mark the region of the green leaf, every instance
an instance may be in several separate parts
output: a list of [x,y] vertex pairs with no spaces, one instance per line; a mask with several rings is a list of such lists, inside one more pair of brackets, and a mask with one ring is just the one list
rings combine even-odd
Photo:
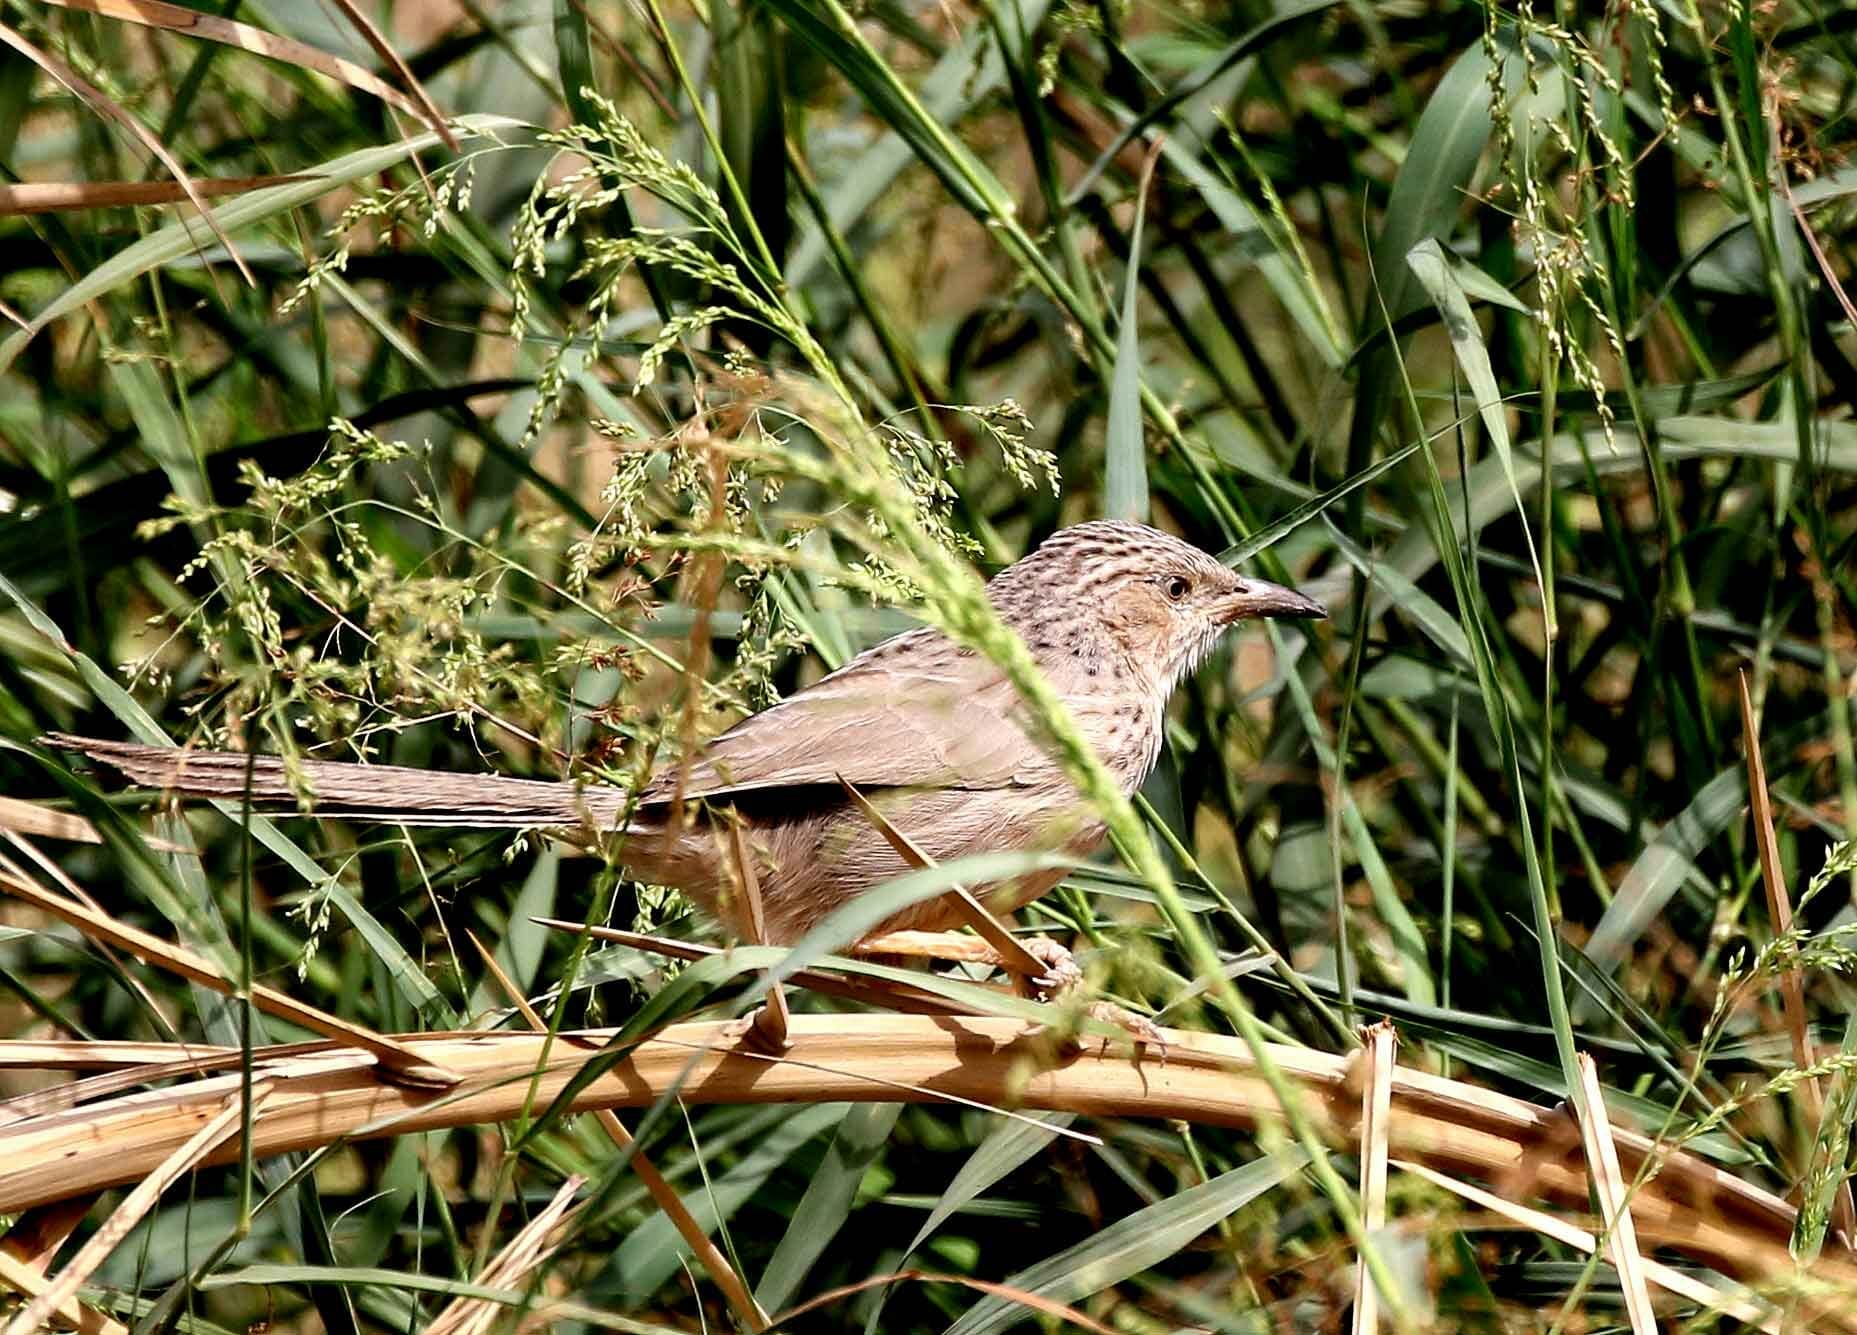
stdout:
[[1277,543],[1308,521],[1323,515],[1333,504],[1362,487],[1368,485],[1410,457],[1421,446],[1416,442],[1395,451],[1328,490],[1304,502],[1276,520],[1256,530],[1251,536],[1219,553],[1217,560],[1226,565],[1235,568]]
[[[1249,1163],[1127,1216],[1085,1240],[1007,1278],[1003,1285],[1068,1304],[1098,1293],[1177,1253],[1210,1228],[1300,1171],[1309,1160],[1301,1149],[1293,1149]],[[984,1297],[947,1331],[947,1335],[985,1335],[1006,1329],[1027,1316],[1026,1310],[1004,1297]]]
[[[1703,850],[1740,818],[1748,803],[1745,763],[1737,759],[1722,767],[1675,817],[1665,824],[1634,861],[1584,947],[1587,957],[1603,968],[1617,968],[1633,945],[1687,878],[1693,878],[1699,890],[1713,898],[1715,889],[1694,867]],[[1804,742],[1823,737],[1827,722],[1823,712],[1762,741],[1770,782],[1800,764],[1796,749]]]
[[[1424,239],[1444,235],[1459,214],[1470,179],[1488,141],[1492,126],[1488,79],[1491,66],[1480,42],[1464,49],[1434,89],[1419,120],[1395,180],[1373,251],[1373,280],[1381,286],[1378,298],[1369,297],[1361,328],[1362,340],[1405,316],[1418,305],[1420,294],[1405,258]],[[1348,455],[1355,467],[1364,466],[1397,387],[1400,363],[1390,347],[1381,347],[1361,365]]]
[[892,128],[962,207],[980,217],[1009,214],[1014,210],[1010,193],[970,150],[937,122],[891,67],[876,55],[846,12],[832,0],[822,4],[797,0],[763,0],[767,9],[778,15],[793,33],[841,72],[865,100],[873,117]]
[[1348,539],[1339,528],[1330,525],[1330,534],[1341,554],[1354,568],[1371,577],[1378,592],[1374,600],[1380,610],[1388,602],[1413,621],[1433,642],[1446,651],[1458,665],[1472,667],[1473,658],[1468,638],[1459,622],[1441,605],[1383,557],[1376,558]]
[[349,921],[387,972],[402,997],[429,1023],[449,1026],[457,1020],[450,1007],[397,939],[344,887],[330,880],[322,890],[332,905]]
[[[951,129],[1005,83],[1004,64],[987,23],[966,25],[961,38],[920,82],[918,97],[927,114]],[[840,232],[848,235],[890,188],[914,156],[913,140],[893,127],[878,136],[873,143],[845,167],[841,181],[826,192],[827,215]],[[796,286],[810,280],[829,248],[818,227],[802,231],[786,273],[788,283]],[[1017,15],[1008,15],[1001,21],[1016,24],[1026,33],[1038,29],[1048,8],[1047,0],[1016,0]]]
[[1170,137],[1163,145],[1163,159],[1194,187],[1227,233],[1226,244],[1234,253],[1252,258],[1268,286],[1326,366],[1338,369],[1346,360],[1346,351],[1331,331],[1320,292],[1307,286],[1300,264],[1242,196],[1216,176],[1186,144]]
[[[1406,262],[1440,312],[1455,355],[1475,398],[1478,412],[1510,487],[1538,590],[1546,587],[1517,477],[1504,403],[1485,345],[1468,300],[1438,240],[1427,237],[1406,254]],[[1555,634],[1552,603],[1543,602],[1547,637],[1552,640]]]
[[1849,1176],[1848,1156],[1853,1117],[1857,1117],[1857,1013],[1848,1014],[1839,1055],[1852,1061],[1833,1073],[1811,1149],[1801,1189],[1802,1202],[1790,1244],[1792,1255],[1803,1266],[1811,1266],[1819,1257],[1837,1193]]
[[1210,55],[1163,96],[1144,108],[1095,158],[1088,169],[1070,186],[1069,204],[1074,202],[1097,181],[1122,150],[1147,128],[1163,122],[1180,108],[1244,61],[1265,48],[1293,24],[1334,7],[1338,0],[1298,0],[1277,9],[1272,15]]
[[[503,935],[494,952],[495,958],[516,985],[527,993],[537,987],[539,969],[552,932],[534,920],[554,915],[559,878],[560,851],[552,846],[543,849],[512,903]],[[508,1000],[494,983],[486,977],[472,993],[469,1010],[475,1015],[507,1004]]]
[[1149,516],[1146,449],[1141,398],[1140,344],[1137,315],[1138,282],[1143,227],[1152,160],[1141,176],[1130,239],[1108,407],[1106,438],[1105,514],[1108,518],[1145,522]]
[[[759,1141],[737,1163],[711,1181],[709,1190],[687,1192],[686,1201],[703,1232],[709,1233],[736,1214],[799,1149],[846,1115],[847,1105],[839,1102],[796,1108],[791,1116]],[[642,1301],[658,1291],[678,1270],[689,1249],[668,1217],[658,1212],[630,1232],[611,1257],[610,1280],[624,1293]]]
[[856,1104],[846,1113],[827,1152],[790,1217],[786,1229],[755,1290],[755,1299],[766,1312],[777,1312],[790,1304],[811,1268],[844,1227],[867,1169],[883,1150],[904,1105],[897,1103]]

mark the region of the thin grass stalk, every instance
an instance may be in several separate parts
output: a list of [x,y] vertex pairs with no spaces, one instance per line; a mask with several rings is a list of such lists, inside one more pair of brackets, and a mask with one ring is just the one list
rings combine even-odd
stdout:
[[[1459,761],[1459,694],[1454,688],[1451,693],[1449,726],[1444,786],[1442,827],[1440,982],[1441,1006],[1448,1011],[1452,1008],[1453,977],[1453,948],[1455,940],[1455,888]],[[1441,1059],[1440,1072],[1448,1077],[1451,1072],[1451,1060],[1448,1055]]]
[[1135,800],[1150,829],[1159,834],[1172,856],[1179,860],[1184,870],[1207,888],[1250,945],[1270,959],[1273,973],[1317,1016],[1344,1048],[1357,1047],[1360,1042],[1358,1034],[1309,986],[1307,981],[1275,948],[1267,938],[1205,871],[1143,795],[1138,793]]
[[[1539,516],[1535,531],[1539,534],[1540,556],[1534,567],[1540,581],[1539,593],[1543,604],[1542,630],[1543,638],[1539,747],[1542,823],[1540,860],[1547,901],[1556,923],[1561,915],[1553,852],[1557,786],[1555,780],[1558,751],[1554,739],[1556,652],[1558,632],[1554,590],[1555,566],[1553,555],[1555,538],[1553,469],[1544,466],[1540,471]],[[1540,378],[1542,401],[1540,440],[1547,443],[1553,440],[1559,369],[1558,345],[1553,339],[1542,339]]]
[[684,61],[681,50],[657,0],[645,0],[647,12],[654,26],[660,44],[671,63],[677,81],[683,88],[691,110],[708,148],[718,176],[754,249],[754,259],[762,270],[762,281],[784,308],[792,299],[785,289],[781,268],[761,231],[746,193],[736,176],[706,107],[706,90],[693,81]]
[[807,162],[793,138],[784,139],[789,172],[807,209],[826,242],[840,275],[867,322],[887,362],[915,408],[926,432],[939,439],[941,433],[940,422],[931,408],[923,378],[926,372],[908,352],[892,321],[875,299],[840,230],[832,219]]
[[[1563,1080],[1577,1107],[1584,1099],[1579,1080],[1572,1025],[1560,974],[1553,913],[1533,836],[1513,722],[1497,677],[1485,630],[1481,599],[1463,564],[1442,479],[1429,447],[1421,451],[1430,498],[1433,539],[1443,559],[1457,598],[1485,709],[1497,737],[1502,766],[1508,776],[1538,942],[1544,990]],[[1423,419],[1397,340],[1391,343],[1410,415],[1420,439],[1425,439]],[[1390,326],[1392,320],[1382,304],[1381,317]]]
[[1341,807],[1348,799],[1347,761],[1349,753],[1349,736],[1367,637],[1367,623],[1372,587],[1371,574],[1355,571],[1352,601],[1355,609],[1352,643],[1342,689],[1342,709],[1333,756],[1333,789],[1329,796],[1329,830],[1336,922],[1336,964],[1342,1022],[1352,1029],[1358,1025],[1354,1004],[1354,963],[1350,946],[1341,834]]

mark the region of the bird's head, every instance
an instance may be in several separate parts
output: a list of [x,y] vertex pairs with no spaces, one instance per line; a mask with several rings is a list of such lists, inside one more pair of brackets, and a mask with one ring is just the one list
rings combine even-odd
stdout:
[[1253,617],[1322,618],[1326,610],[1311,598],[1284,587],[1235,573],[1201,550],[1155,528],[1123,521],[1094,521],[1061,529],[1015,568],[1018,596],[1072,600],[1075,616],[1099,619],[1106,633],[1159,684],[1170,687],[1197,666],[1230,626]]

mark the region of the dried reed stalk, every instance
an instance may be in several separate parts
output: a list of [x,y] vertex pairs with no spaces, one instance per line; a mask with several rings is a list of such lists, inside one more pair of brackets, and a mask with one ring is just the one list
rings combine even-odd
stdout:
[[[189,196],[178,182],[113,180],[92,182],[37,182],[0,185],[0,217],[112,207],[140,207],[179,203]],[[14,799],[5,799],[12,809],[7,818],[14,828],[29,834],[78,842],[99,843],[95,830],[84,819]],[[225,197],[316,178],[302,175],[265,175],[257,176],[194,179],[193,192],[202,198]]]
[[1622,1174],[1596,1065],[1590,1054],[1581,1051],[1576,1059],[1585,1112],[1581,1127],[1589,1169],[1606,1231],[1606,1250],[1620,1278],[1625,1305],[1633,1335],[1657,1335],[1656,1315],[1649,1296],[1643,1258],[1638,1246],[1630,1198],[1630,1183]]
[[[152,1207],[171,1184],[235,1137],[245,1108],[237,1079],[229,1091],[222,1090],[218,1108],[205,1110],[208,1114],[182,1143],[166,1152],[55,1277],[18,1312],[5,1328],[5,1335],[32,1335],[43,1328],[48,1318],[66,1304]],[[269,1095],[267,1084],[254,1081],[249,1094],[254,1114]]]
[[[513,1289],[558,1249],[565,1225],[575,1213],[574,1196],[587,1179],[570,1174],[548,1205],[521,1228],[474,1281],[484,1288]],[[458,1297],[444,1307],[425,1329],[425,1335],[488,1335],[504,1312],[502,1305],[484,1298]]]
[[[1394,1160],[1396,1166],[1423,1179],[1522,1228],[1535,1231],[1590,1255],[1599,1245],[1594,1233],[1562,1218],[1506,1200],[1496,1194],[1439,1173],[1420,1164]],[[1780,1335],[1780,1325],[1771,1308],[1760,1304],[1744,1293],[1725,1292],[1711,1287],[1689,1273],[1647,1258],[1643,1265],[1645,1277],[1662,1288],[1709,1311],[1721,1312],[1771,1335]]]
[[[79,930],[89,941],[104,943],[226,996],[237,996],[237,984],[209,960],[184,947],[171,944],[140,929],[122,923],[96,909],[55,894],[15,870],[0,870],[0,885],[9,894]],[[451,1073],[420,1059],[404,1044],[320,1010],[263,984],[253,984],[248,993],[255,1008],[317,1033],[367,1050],[397,1079],[433,1088],[445,1088],[456,1082]]]
[[[129,1335],[126,1327],[90,1307],[82,1305],[74,1296],[66,1295],[51,1306],[50,1312],[62,1325],[78,1331],[80,1335]],[[38,1298],[47,1291],[49,1284],[42,1272],[7,1252],[0,1250],[0,1286],[14,1291],[30,1300]]]
[[[577,1095],[575,1110],[647,1106],[672,1089],[692,1104],[867,1100],[930,1102],[952,1100],[1100,1116],[1166,1118],[1242,1128],[1281,1116],[1246,1044],[1236,1038],[1167,1030],[1168,1060],[1137,1062],[1095,1046],[1058,1048],[1041,1029],[1014,1018],[798,1015],[791,1020],[789,1054],[776,1058],[741,1048],[723,1022],[678,1023],[656,1034]],[[520,1114],[534,1078],[538,1103],[547,1104],[613,1035],[600,1031],[560,1036],[544,1066],[545,1036],[516,1033],[403,1036],[410,1049],[463,1077],[459,1087],[443,1095],[390,1082],[368,1054],[337,1048],[310,1055],[256,1054],[258,1073],[273,1089],[254,1131],[257,1155],[302,1150],[348,1138],[402,1134],[505,1120]],[[222,1075],[23,1120],[0,1129],[0,1213],[139,1180],[218,1111],[237,1088],[238,1076]],[[1446,1172],[1504,1182],[1511,1196],[1544,1199],[1584,1210],[1588,1198],[1585,1162],[1560,1112],[1419,1071],[1399,1067],[1392,1074],[1388,1150]],[[1796,1213],[1786,1202],[1680,1151],[1632,1199],[1639,1233],[1746,1279],[1791,1273],[1787,1246]],[[1316,1129],[1334,1145],[1346,1144],[1359,1119],[1359,1096],[1343,1056],[1280,1045],[1269,1055],[1300,1088]],[[1633,1175],[1652,1146],[1644,1137],[1621,1131],[1615,1135],[1623,1170]],[[1857,1284],[1848,1264],[1825,1262],[1821,1272]],[[238,1147],[226,1144],[209,1161],[228,1162]],[[0,1042],[0,1069],[10,1064],[8,1046]]]
[[[1739,673],[1739,694],[1748,777],[1752,826],[1772,928],[1776,936],[1788,934],[1793,928],[1792,906],[1784,879],[1758,731],[1746,673]],[[1783,1014],[1792,1044],[1795,1063],[1806,1068],[1817,1059],[1809,1035],[1802,971],[1796,966],[1785,969],[1779,975]],[[1839,1184],[1833,1199],[1833,1223],[1848,1247],[1857,1244],[1857,1206],[1848,1180]],[[1817,1077],[1807,1077],[1800,1088],[1808,1119],[1816,1131],[1823,1118],[1824,1096]]]
[[[1353,1056],[1362,1075],[1360,1134],[1359,1133],[1362,1223],[1369,1236],[1385,1228],[1389,1127],[1395,1053],[1395,1031],[1390,1021],[1383,1021],[1365,1032],[1365,1045]],[[1376,1335],[1379,1328],[1379,1294],[1364,1255],[1356,1264],[1356,1288],[1353,1321],[1354,1335]]]

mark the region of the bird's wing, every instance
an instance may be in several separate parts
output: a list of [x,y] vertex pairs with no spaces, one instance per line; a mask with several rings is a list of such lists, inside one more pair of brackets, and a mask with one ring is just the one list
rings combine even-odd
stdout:
[[669,801],[680,790],[685,798],[699,798],[798,785],[836,785],[841,778],[859,787],[920,786],[996,788],[1027,782],[1051,764],[1021,728],[1016,694],[992,662],[979,655],[960,656],[933,632],[923,629],[887,642],[772,708],[747,718],[712,741],[685,765],[666,765],[640,796],[645,804]]

